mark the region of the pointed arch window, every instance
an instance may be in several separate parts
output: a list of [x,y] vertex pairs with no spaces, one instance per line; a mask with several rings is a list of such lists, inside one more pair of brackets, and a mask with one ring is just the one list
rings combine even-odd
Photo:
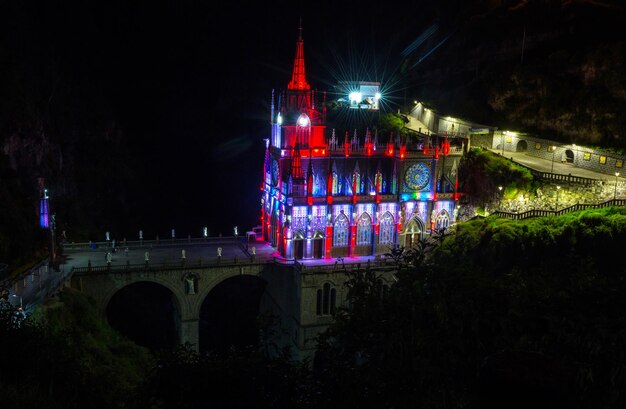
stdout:
[[317,290],[316,314],[319,316],[322,315],[334,315],[336,310],[336,289],[329,283],[325,283],[322,288]]
[[333,234],[333,247],[348,247],[348,236],[349,222],[345,214],[340,214],[337,218],[335,224]]
[[367,245],[371,245],[371,236],[372,224],[371,217],[367,213],[363,213],[359,218],[357,225],[357,237],[356,244],[360,246]]
[[361,180],[360,171],[359,173],[358,170],[354,172],[353,177],[353,194],[356,195],[361,194]]
[[386,212],[381,218],[379,232],[380,230],[379,241],[380,244],[393,244],[394,240],[395,226],[394,219],[390,212]]
[[436,219],[436,230],[444,229],[448,228],[450,224],[450,220],[449,215],[446,210],[442,210],[438,215]]
[[337,172],[333,171],[332,174],[332,194],[335,195],[339,194],[339,191],[340,187],[338,183],[338,177]]

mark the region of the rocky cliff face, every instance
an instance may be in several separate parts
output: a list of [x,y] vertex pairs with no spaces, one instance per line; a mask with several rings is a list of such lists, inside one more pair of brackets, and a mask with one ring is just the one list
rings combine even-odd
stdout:
[[[414,88],[418,96],[430,101],[442,111],[501,127],[511,128],[575,142],[626,148],[626,122],[622,114],[626,108],[626,81],[623,75],[626,59],[625,10],[617,2],[605,1],[586,2],[556,1],[494,1],[473,10],[473,16],[442,27],[440,37],[449,36],[442,46],[409,72],[415,82],[422,82]],[[437,42],[436,38],[423,48],[423,52]]]

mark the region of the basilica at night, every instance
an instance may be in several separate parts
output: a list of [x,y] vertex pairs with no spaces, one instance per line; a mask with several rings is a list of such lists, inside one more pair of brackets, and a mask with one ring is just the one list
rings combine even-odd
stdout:
[[455,222],[459,197],[457,167],[461,156],[468,147],[467,140],[451,133],[412,132],[403,137],[396,135],[379,135],[368,129],[339,130],[326,128],[326,93],[317,91],[306,81],[304,45],[300,28],[291,80],[284,91],[272,92],[271,119],[271,137],[267,139],[263,174],[261,215],[264,237],[285,259],[320,259],[376,255],[388,252],[391,247],[400,246],[410,247],[421,237],[447,227]]

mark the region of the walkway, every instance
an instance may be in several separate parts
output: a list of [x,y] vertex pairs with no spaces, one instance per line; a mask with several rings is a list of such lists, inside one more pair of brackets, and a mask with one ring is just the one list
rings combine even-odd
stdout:
[[[600,180],[615,181],[615,176],[613,176],[602,173],[576,167],[573,164],[563,163],[555,161],[553,166],[552,161],[532,156],[522,152],[512,152],[504,150],[504,157],[511,159],[515,162],[536,170],[542,172],[559,174]],[[502,150],[488,149],[497,155],[502,155]],[[620,177],[617,179],[621,182],[626,181],[625,177]]]

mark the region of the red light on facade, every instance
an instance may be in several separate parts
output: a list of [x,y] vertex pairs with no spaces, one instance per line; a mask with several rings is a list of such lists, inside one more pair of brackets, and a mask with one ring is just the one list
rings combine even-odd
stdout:
[[312,206],[313,204],[313,198],[310,196],[307,197],[307,202],[309,206]]
[[439,157],[439,147],[436,147],[435,150],[435,158],[438,159]]
[[429,151],[429,146],[430,145],[426,144],[425,143],[423,151],[424,155],[429,155],[430,149]]
[[393,156],[393,151],[394,153],[393,147],[388,147],[386,152],[387,156]]
[[357,196],[355,195],[353,195],[353,204],[356,204],[357,202]]
[[446,138],[443,143],[442,146],[442,148],[444,156],[446,156],[449,154],[450,148],[450,144]]
[[404,145],[400,147],[400,159],[404,159],[406,155],[405,156],[406,150],[406,146]]
[[323,150],[322,151],[322,155],[326,155],[326,153],[325,149]]
[[397,223],[397,232],[400,233],[402,229],[402,225],[401,223]]
[[327,204],[332,204],[333,202],[333,196],[329,195],[327,197]]
[[333,238],[333,227],[331,226],[327,226],[326,229],[326,238],[325,242],[326,246],[326,258],[329,259],[331,258],[332,236]]
[[378,237],[379,233],[379,224],[377,224],[374,226],[375,230],[375,233]]
[[379,204],[381,200],[380,201],[380,196],[377,192],[375,196],[375,201],[378,205]]

